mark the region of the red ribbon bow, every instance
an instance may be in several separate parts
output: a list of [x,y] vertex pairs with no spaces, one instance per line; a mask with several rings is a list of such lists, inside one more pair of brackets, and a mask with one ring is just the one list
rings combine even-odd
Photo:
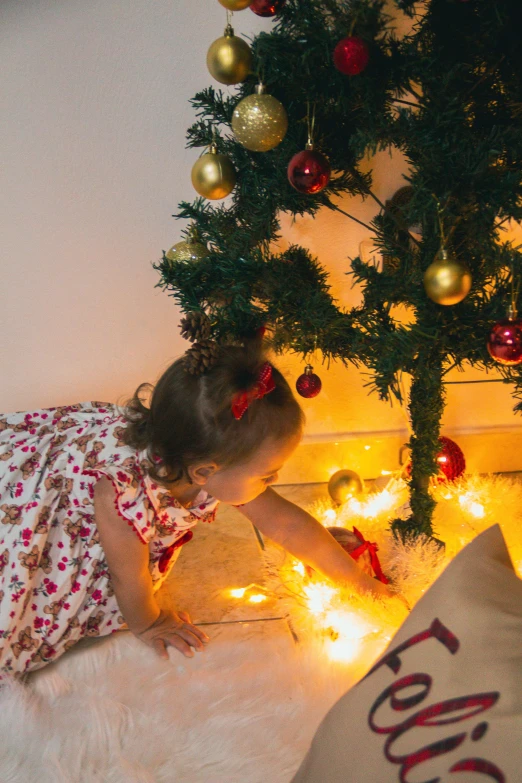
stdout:
[[262,367],[259,374],[258,379],[252,388],[244,392],[239,392],[233,397],[231,406],[232,412],[236,420],[240,420],[252,402],[257,399],[260,399],[275,389],[275,383],[272,376],[272,365],[267,361]]
[[365,551],[369,551],[371,565],[375,574],[376,578],[384,584],[388,584],[389,582],[388,578],[384,575],[377,555],[378,545],[365,540],[363,535],[353,526],[353,532],[358,539],[362,542],[360,546],[354,549],[349,552],[350,556],[356,561]]

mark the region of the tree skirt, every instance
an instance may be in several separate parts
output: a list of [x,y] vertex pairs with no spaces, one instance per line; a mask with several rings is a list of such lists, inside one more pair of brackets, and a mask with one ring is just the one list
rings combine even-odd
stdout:
[[189,660],[172,651],[170,662],[163,661],[129,633],[122,632],[65,655],[60,661],[34,674],[26,687],[16,683],[0,691],[0,780],[4,783],[185,783],[288,783],[296,770],[323,715],[354,680],[354,673],[341,666],[320,667],[322,641],[304,646],[295,642],[284,619],[207,627],[212,640],[206,651]]

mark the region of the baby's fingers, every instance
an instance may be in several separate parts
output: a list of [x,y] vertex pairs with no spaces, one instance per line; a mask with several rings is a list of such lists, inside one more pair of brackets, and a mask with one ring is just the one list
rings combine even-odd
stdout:
[[194,656],[194,652],[190,644],[178,634],[171,634],[165,640],[168,645],[174,647],[179,651],[186,657],[190,657],[190,658]]
[[196,626],[191,624],[190,623],[189,630],[195,635],[196,635],[201,642],[206,643],[210,640],[207,634]]
[[154,639],[152,646],[155,652],[163,659],[168,660],[169,658],[165,643],[163,639]]
[[206,633],[200,630],[197,626],[193,624],[188,613],[183,611],[179,611],[178,615],[184,622],[187,626],[189,631],[196,636],[200,641],[205,643],[209,641],[209,638]]
[[205,648],[204,647],[202,636],[202,632],[194,626],[185,624],[177,629],[175,633],[185,640],[191,647],[193,647],[199,651]]

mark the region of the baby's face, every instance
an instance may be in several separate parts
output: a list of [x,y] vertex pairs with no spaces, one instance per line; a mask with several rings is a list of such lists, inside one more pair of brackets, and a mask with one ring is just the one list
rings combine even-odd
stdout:
[[259,496],[270,485],[277,481],[279,471],[297,447],[301,437],[300,433],[285,441],[270,439],[263,441],[254,456],[244,464],[227,468],[218,468],[207,480],[204,486],[208,493],[219,500],[235,505],[245,504]]

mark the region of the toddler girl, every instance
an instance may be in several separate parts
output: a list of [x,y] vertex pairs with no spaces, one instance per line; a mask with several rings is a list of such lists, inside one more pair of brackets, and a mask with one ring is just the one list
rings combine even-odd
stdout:
[[310,566],[337,582],[386,595],[387,587],[363,573],[345,551],[316,520],[269,488],[300,440],[304,416],[283,377],[257,350],[213,344],[214,367],[208,355],[198,367],[188,353],[169,367],[154,388],[148,408],[142,402],[143,385],[124,409],[97,401],[0,417],[0,680],[23,675],[57,659],[83,637],[103,636],[127,628],[164,658],[170,645],[189,657],[209,640],[185,612],[160,610],[154,595],[169,573],[181,545],[192,539],[192,527],[199,521],[212,522],[219,500],[236,505],[260,530]]

